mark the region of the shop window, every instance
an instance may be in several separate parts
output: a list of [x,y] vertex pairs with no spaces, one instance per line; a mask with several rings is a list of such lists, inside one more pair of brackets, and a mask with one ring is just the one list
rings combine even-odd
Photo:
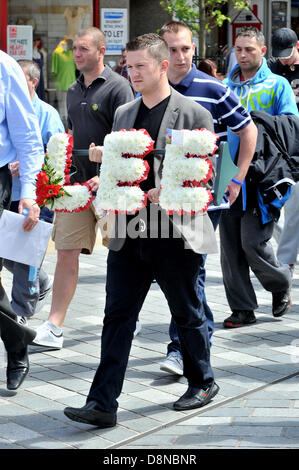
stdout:
[[[65,106],[65,96],[67,88],[74,79],[76,72],[72,56],[72,40],[78,30],[87,27],[92,26],[93,16],[93,0],[36,0],[32,3],[25,0],[8,0],[7,5],[8,14],[7,25],[27,25],[32,27],[32,59],[39,63],[41,68],[42,76],[38,93],[41,98],[53,105],[61,112],[63,118],[66,113]],[[59,61],[59,55],[63,54],[63,60]]]

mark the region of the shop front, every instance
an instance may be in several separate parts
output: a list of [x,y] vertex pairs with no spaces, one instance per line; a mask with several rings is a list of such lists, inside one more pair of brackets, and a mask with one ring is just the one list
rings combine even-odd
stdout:
[[21,0],[2,0],[0,6],[0,47],[17,60],[22,59],[33,59],[41,68],[41,80],[37,91],[40,98],[55,106],[58,110],[64,123],[66,124],[66,92],[69,86],[76,78],[76,69],[73,57],[72,44],[73,38],[79,29],[94,25],[99,26],[99,0],[58,0],[36,0],[32,2]]
[[[161,7],[159,0],[103,0],[37,0],[30,2],[23,0],[0,0],[0,48],[12,56],[17,60],[27,58],[36,61],[40,66],[42,72],[40,85],[37,91],[40,98],[55,106],[58,110],[64,123],[66,124],[66,93],[69,86],[75,79],[78,74],[73,58],[72,42],[76,32],[83,28],[91,26],[101,27],[107,37],[107,44],[105,58],[105,63],[114,69],[121,55],[121,50],[131,37],[148,32],[157,31],[162,24],[171,19]],[[147,14],[145,21],[145,10]]]

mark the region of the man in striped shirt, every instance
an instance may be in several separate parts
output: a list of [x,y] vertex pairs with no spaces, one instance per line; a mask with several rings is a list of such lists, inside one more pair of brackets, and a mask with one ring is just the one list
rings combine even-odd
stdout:
[[[166,41],[170,51],[170,61],[168,71],[168,78],[171,85],[177,91],[202,105],[212,114],[215,132],[220,136],[218,143],[227,139],[227,126],[240,137],[240,152],[237,164],[240,170],[235,180],[243,181],[254,153],[257,134],[256,128],[249,114],[231,90],[219,80],[198,70],[193,62],[193,58],[195,50],[195,45],[192,39],[192,32],[187,26],[180,22],[172,21],[161,27],[160,34]],[[160,366],[161,370],[183,376],[183,365],[180,344],[175,324],[172,319],[169,330],[171,342],[168,346],[167,356]],[[204,290],[205,278],[205,265],[206,255],[202,255],[202,263],[198,283],[198,289],[199,307],[204,309],[208,322],[210,341],[214,330],[214,322],[212,313],[207,303]],[[232,180],[227,188],[229,203],[232,204],[238,196],[241,185]],[[218,224],[221,211],[210,208],[209,214],[215,229]]]

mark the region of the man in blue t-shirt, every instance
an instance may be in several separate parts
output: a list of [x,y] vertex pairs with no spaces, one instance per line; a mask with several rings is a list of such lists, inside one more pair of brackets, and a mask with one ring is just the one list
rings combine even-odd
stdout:
[[[236,328],[256,323],[254,311],[258,306],[256,296],[250,278],[250,268],[265,289],[272,293],[272,313],[274,317],[279,317],[285,314],[291,305],[290,290],[291,277],[288,267],[281,264],[276,257],[270,242],[273,232],[274,222],[271,218],[266,221],[262,220],[257,186],[254,180],[247,178],[242,187],[244,191],[246,183],[246,202],[239,197],[230,209],[221,219],[220,225],[221,259],[223,278],[227,299],[232,312],[230,316],[224,320],[224,328]],[[235,50],[238,63],[231,72],[227,80],[229,86],[249,112],[254,111],[262,111],[273,116],[288,114],[299,115],[291,87],[285,78],[271,72],[264,57],[267,49],[263,34],[255,27],[245,27],[238,31],[235,43]],[[228,139],[233,159],[234,149],[238,149],[237,136],[229,134]]]
[[[229,201],[231,205],[239,194],[240,188],[239,182],[244,179],[251,160],[253,156],[256,140],[256,129],[249,114],[229,88],[217,79],[198,70],[192,62],[195,51],[195,45],[192,39],[192,32],[187,26],[180,22],[172,21],[161,27],[160,34],[168,44],[170,52],[170,61],[168,71],[168,78],[172,87],[182,94],[197,102],[212,113],[215,131],[219,136],[219,142],[227,139],[227,127],[239,135],[242,144],[238,161],[239,175],[228,185]],[[172,341],[168,346],[167,356],[160,366],[161,370],[183,376],[183,364],[180,344],[175,324],[172,319],[169,333]],[[200,273],[198,280],[198,295],[200,308],[203,308],[208,321],[210,341],[214,330],[213,315],[207,303],[204,290],[205,278],[205,264],[206,256],[203,253]],[[208,210],[215,229],[219,221],[221,210]]]

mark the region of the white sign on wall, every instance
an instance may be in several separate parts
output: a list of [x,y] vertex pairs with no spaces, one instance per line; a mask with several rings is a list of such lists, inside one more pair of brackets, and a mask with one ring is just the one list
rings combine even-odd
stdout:
[[106,54],[111,55],[121,55],[121,51],[125,46],[128,40],[127,21],[127,9],[119,9],[109,8],[111,9],[101,8],[101,29],[105,35],[107,41],[106,50]]
[[7,25],[7,53],[15,59],[17,60],[24,59],[32,60],[33,48],[33,30],[32,25]]

